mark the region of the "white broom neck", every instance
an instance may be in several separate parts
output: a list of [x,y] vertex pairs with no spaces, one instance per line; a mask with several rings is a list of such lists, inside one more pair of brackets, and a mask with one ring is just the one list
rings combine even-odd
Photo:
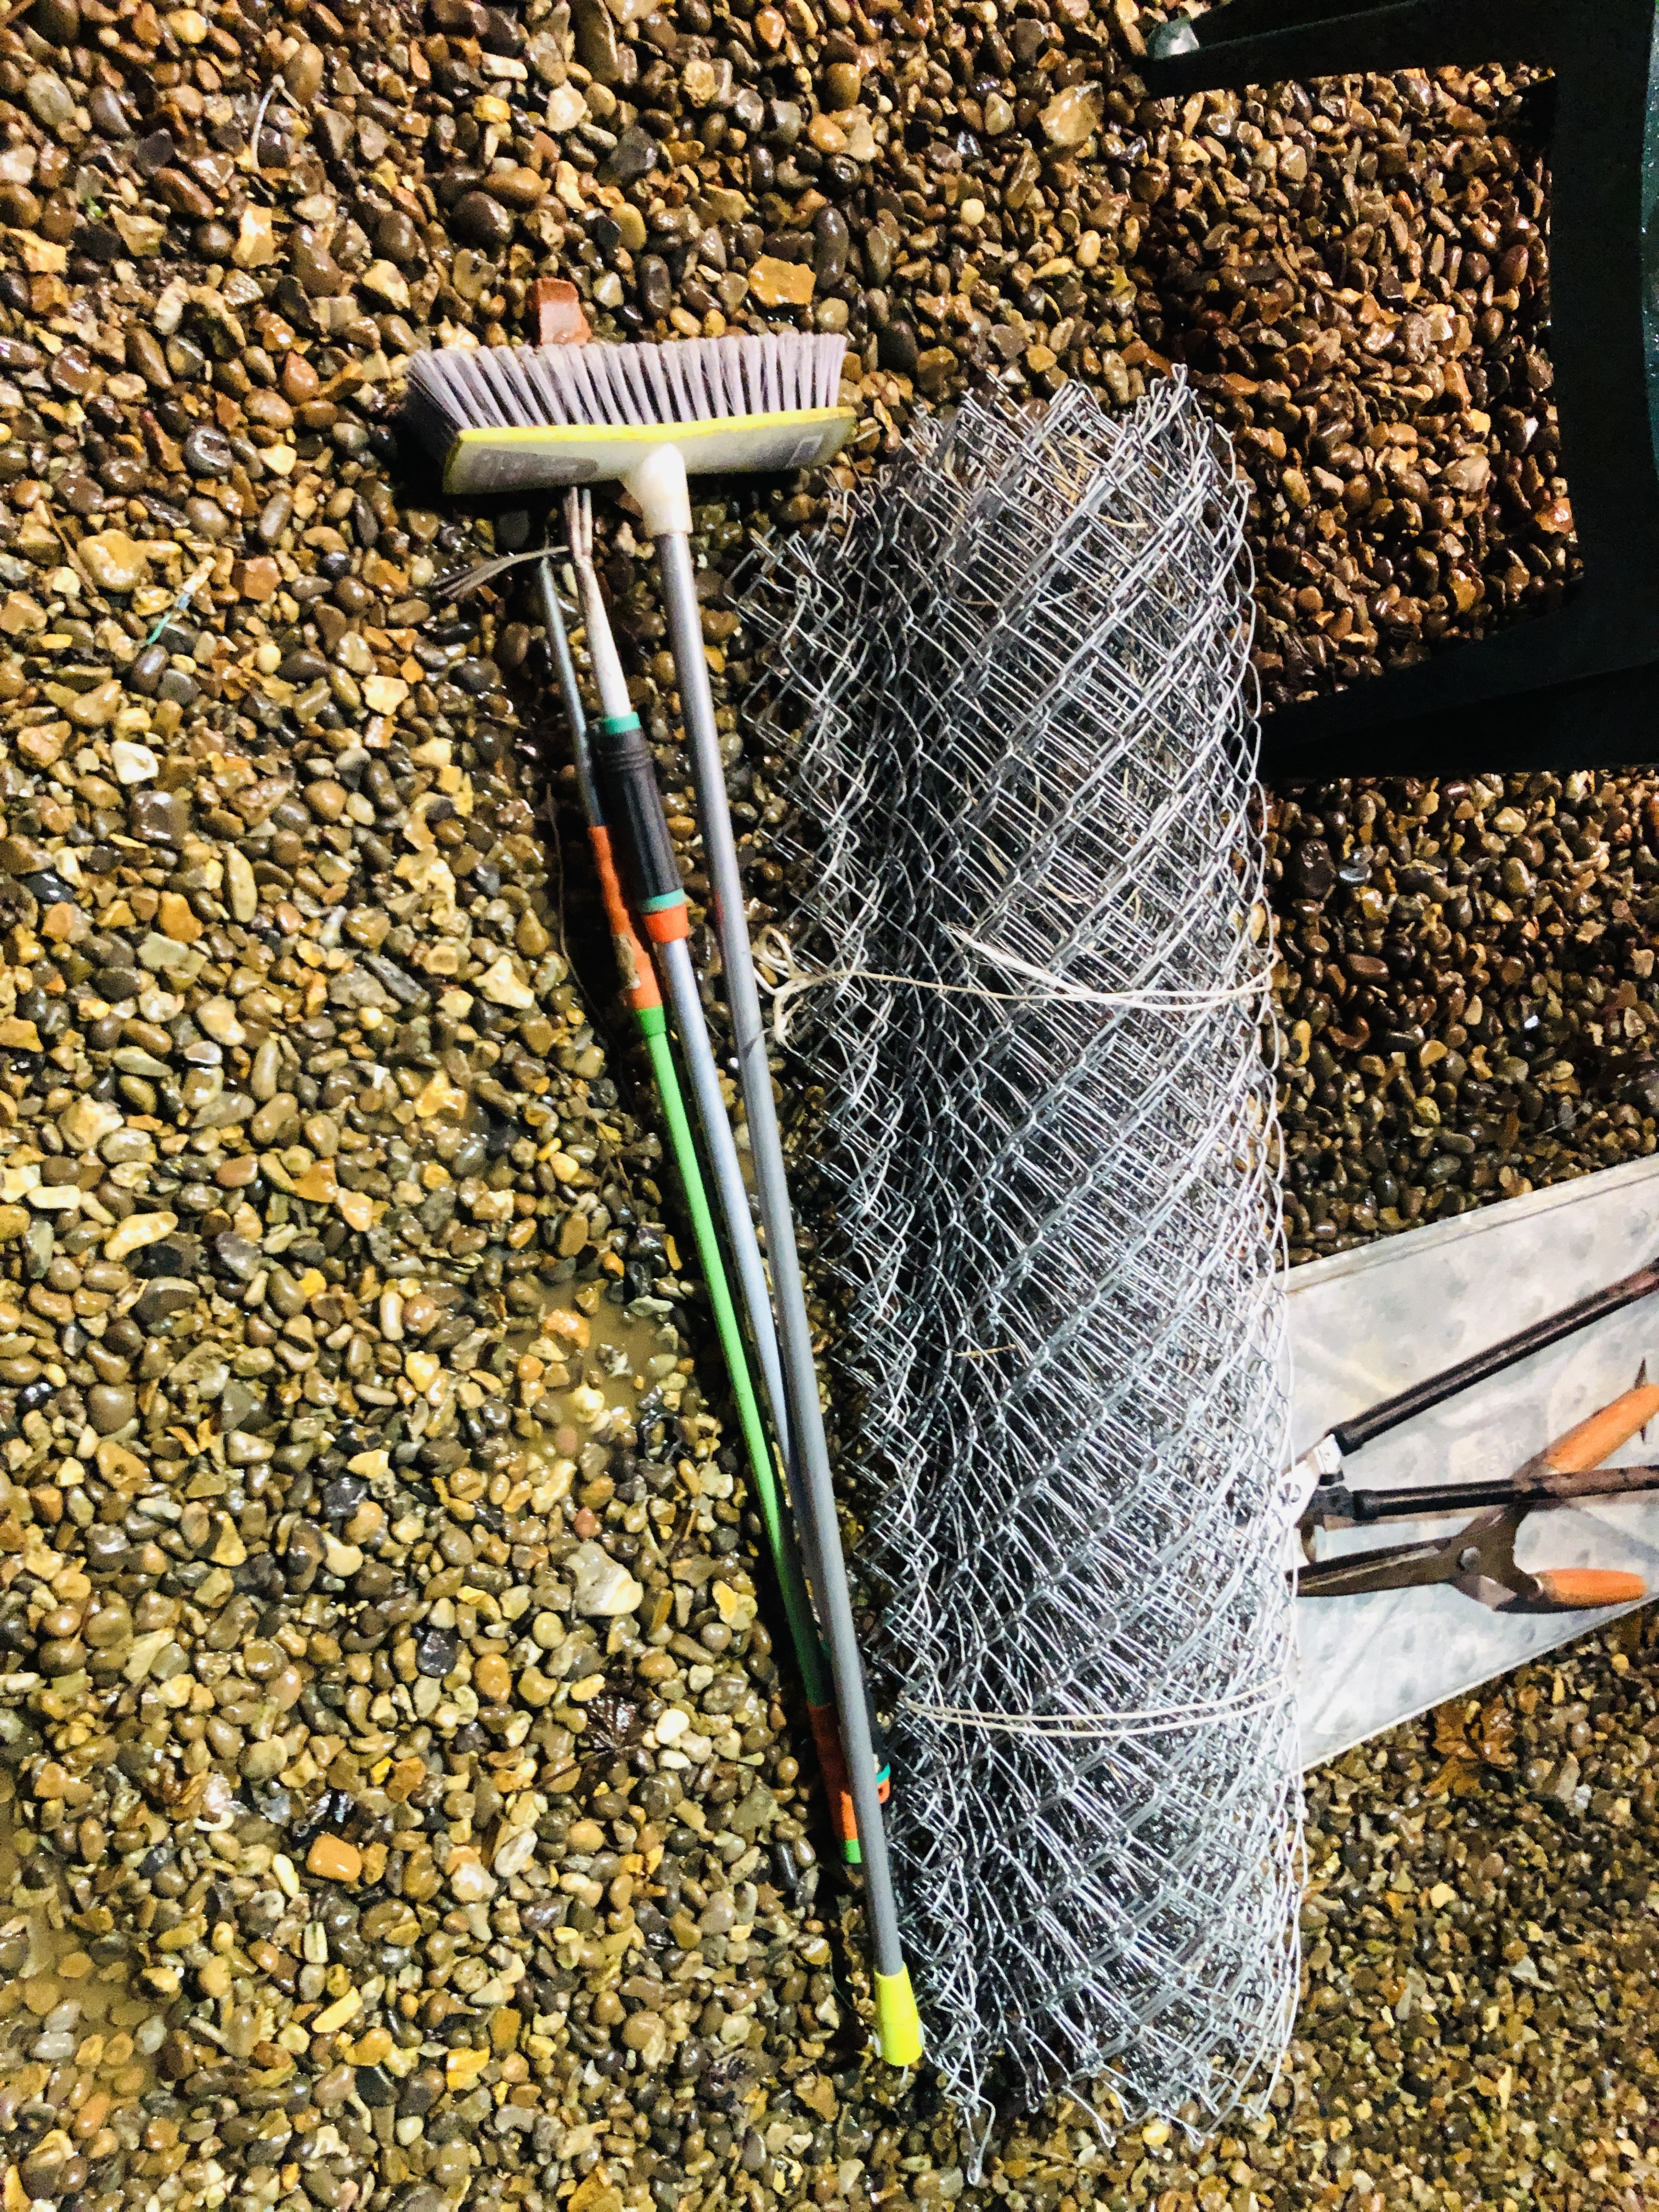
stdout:
[[647,531],[653,538],[672,534],[689,537],[692,526],[688,476],[684,456],[674,444],[666,442],[651,449],[621,480],[639,504]]

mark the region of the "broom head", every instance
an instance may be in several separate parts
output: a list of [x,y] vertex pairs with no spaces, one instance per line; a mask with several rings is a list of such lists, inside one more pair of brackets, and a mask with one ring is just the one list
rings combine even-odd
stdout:
[[443,466],[445,491],[455,495],[493,495],[629,476],[653,447],[673,445],[690,474],[796,469],[823,462],[842,448],[856,422],[854,411],[836,404],[846,341],[839,336],[786,332],[775,336],[695,339],[675,343],[441,349],[416,355],[410,362],[406,417],[417,436]]

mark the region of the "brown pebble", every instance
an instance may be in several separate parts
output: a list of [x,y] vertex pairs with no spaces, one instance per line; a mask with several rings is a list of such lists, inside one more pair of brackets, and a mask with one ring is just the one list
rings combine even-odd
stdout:
[[322,1878],[343,1884],[356,1884],[362,1870],[362,1855],[354,1845],[337,1836],[325,1833],[314,1838],[305,1861],[308,1871]]
[[302,404],[315,398],[319,388],[319,380],[314,368],[306,356],[291,349],[284,356],[280,385],[284,397],[295,405]]

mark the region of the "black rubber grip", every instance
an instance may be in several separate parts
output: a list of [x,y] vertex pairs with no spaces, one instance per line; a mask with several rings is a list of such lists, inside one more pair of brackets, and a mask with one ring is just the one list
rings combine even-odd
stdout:
[[1659,1468],[1646,1466],[1601,1468],[1568,1477],[1550,1474],[1524,1480],[1509,1480],[1346,1492],[1350,1518],[1358,1525],[1515,1504],[1533,1505],[1554,1498],[1593,1499],[1659,1491]]
[[1650,1265],[1385,1401],[1332,1429],[1332,1437],[1343,1454],[1354,1451],[1383,1433],[1516,1363],[1659,1289],[1659,1266]]
[[1493,1506],[1536,1503],[1546,1494],[1540,1490],[1524,1490],[1511,1479],[1486,1482],[1429,1486],[1420,1488],[1348,1492],[1349,1518],[1358,1526],[1398,1519],[1416,1519],[1440,1514],[1477,1510]]
[[642,911],[684,894],[648,747],[636,718],[626,721],[606,720],[599,724],[594,748],[607,823],[634,902]]

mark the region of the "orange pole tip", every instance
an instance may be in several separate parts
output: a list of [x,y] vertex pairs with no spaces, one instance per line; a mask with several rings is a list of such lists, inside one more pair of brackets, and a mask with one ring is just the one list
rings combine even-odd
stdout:
[[621,886],[607,828],[598,824],[590,830],[590,842],[624,991],[635,1014],[644,1012],[662,1005],[653,965],[639,939]]
[[825,1784],[832,1826],[842,1845],[856,1844],[858,1831],[842,1747],[833,1707],[808,1705],[807,1710],[822,1775]]

